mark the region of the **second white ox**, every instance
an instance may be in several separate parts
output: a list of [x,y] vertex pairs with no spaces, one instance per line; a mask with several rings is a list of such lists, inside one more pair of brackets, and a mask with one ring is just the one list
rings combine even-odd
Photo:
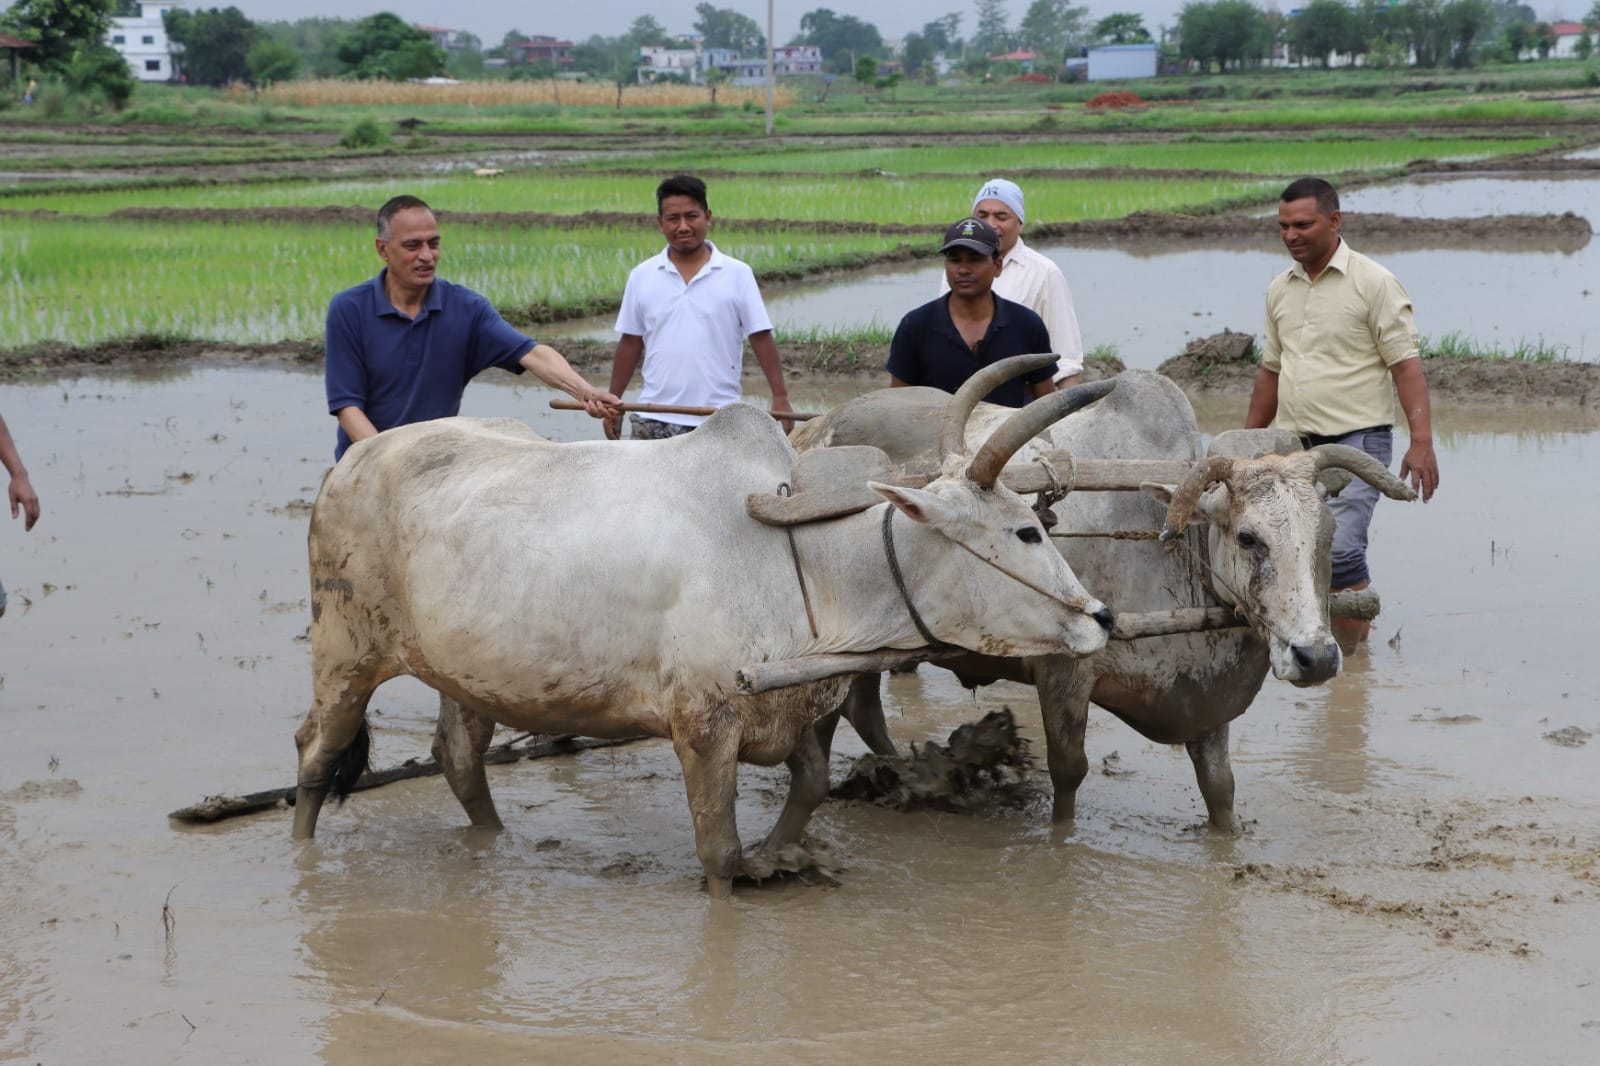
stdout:
[[[743,860],[735,822],[736,763],[788,764],[792,791],[763,848],[792,846],[828,790],[827,765],[813,722],[839,705],[848,680],[832,679],[755,696],[736,694],[735,671],[742,665],[814,654],[917,647],[924,643],[892,574],[883,531],[892,522],[893,552],[916,610],[938,640],[999,655],[1091,654],[1103,648],[1114,619],[1084,590],[1022,499],[995,481],[1011,452],[992,445],[947,461],[944,475],[921,491],[875,484],[885,507],[791,531],[763,527],[745,514],[745,497],[788,483],[796,454],[768,414],[743,405],[722,409],[693,434],[663,442],[553,444],[515,420],[446,419],[394,429],[353,447],[325,479],[310,524],[314,704],[296,735],[300,761],[293,834],[311,838],[326,794],[348,791],[366,764],[368,699],[380,682],[412,674],[441,693],[441,719],[433,751],[474,825],[500,827],[481,760],[497,722],[521,730],[615,737],[644,734],[671,739],[682,764],[700,859],[713,897],[726,896]],[[1013,432],[994,435],[1021,443],[1090,397],[1063,393],[1018,412]],[[816,616],[812,633],[796,565]]]
[[[1228,757],[1229,722],[1247,710],[1268,674],[1300,686],[1321,683],[1338,674],[1342,657],[1327,623],[1332,517],[1318,494],[1318,476],[1331,467],[1361,478],[1394,499],[1415,499],[1415,494],[1369,455],[1334,444],[1290,455],[1255,455],[1270,431],[1243,431],[1205,456],[1192,406],[1171,380],[1144,371],[1119,374],[1111,395],[1015,454],[1019,461],[1055,446],[1077,457],[1117,460],[1180,460],[1194,464],[1184,483],[1174,486],[1147,484],[1137,492],[1073,492],[1055,506],[1061,550],[1076,571],[1120,612],[1162,612],[1221,604],[1232,605],[1248,626],[1115,641],[1094,656],[1074,659],[1053,655],[1022,660],[968,656],[944,662],[970,685],[1006,678],[1036,685],[1043,715],[1056,822],[1073,818],[1076,792],[1088,772],[1083,740],[1091,700],[1155,742],[1186,745],[1213,825],[1235,830],[1234,781]],[[939,402],[929,389],[890,389],[859,396],[796,433],[796,446],[873,445],[910,467],[924,465],[935,439],[927,410]],[[877,676],[856,681],[844,713],[876,752],[894,750],[883,726]],[[1164,511],[1165,539],[1179,539],[1176,552],[1114,534],[1151,528]],[[968,439],[984,440],[1001,410],[983,404],[968,422]],[[1204,517],[1203,528],[1186,532],[1192,519]]]

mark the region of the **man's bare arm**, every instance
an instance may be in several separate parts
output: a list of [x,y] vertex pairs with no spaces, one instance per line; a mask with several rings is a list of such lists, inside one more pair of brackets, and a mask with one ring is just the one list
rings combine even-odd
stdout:
[[1389,368],[1409,427],[1410,443],[1400,466],[1399,478],[1410,481],[1426,503],[1431,498],[1439,483],[1438,463],[1433,444],[1431,426],[1431,401],[1420,358],[1407,358]]
[[1277,372],[1261,367],[1256,376],[1246,417],[1245,428],[1267,428],[1277,414],[1279,376]]
[[356,405],[339,409],[335,414],[338,423],[350,439],[352,443],[378,435],[379,431],[365,414],[363,409]]
[[[773,331],[765,330],[749,335],[749,342],[768,384],[772,398],[770,409],[774,412],[788,412],[793,410],[789,401]],[[783,429],[788,433],[793,427],[793,420],[780,420]]]
[[584,405],[591,416],[603,419],[615,412],[619,402],[616,396],[593,387],[585,378],[572,368],[563,355],[549,344],[536,344],[519,359],[519,363],[545,383],[566,392]]
[[[643,336],[623,333],[616,347],[610,383],[610,392],[618,397],[624,395],[638,367],[644,352]],[[606,438],[613,440],[620,439],[621,427],[621,412],[605,419],[604,427]]]

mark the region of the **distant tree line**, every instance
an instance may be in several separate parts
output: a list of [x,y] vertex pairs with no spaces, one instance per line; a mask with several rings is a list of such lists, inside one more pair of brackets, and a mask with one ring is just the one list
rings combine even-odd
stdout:
[[[1259,66],[1281,52],[1298,62],[1327,67],[1339,59],[1374,66],[1466,67],[1484,59],[1548,58],[1558,45],[1554,28],[1519,0],[1309,0],[1289,18],[1252,0],[1190,0],[1158,42],[1169,58],[1187,60],[1198,70],[1223,72]],[[385,11],[359,20],[325,17],[256,23],[231,7],[171,8],[163,15],[168,35],[180,48],[180,68],[190,83],[217,86],[233,83],[270,84],[305,76],[397,80],[441,75],[481,77],[488,59],[506,64],[511,77],[548,78],[558,72],[549,62],[524,63],[526,35],[514,29],[490,49],[468,33],[457,33],[448,52],[430,34]],[[931,81],[937,68],[979,73],[1060,72],[1064,61],[1095,45],[1154,42],[1141,14],[1119,10],[1097,20],[1071,0],[1033,0],[1013,27],[1006,0],[972,0],[972,34],[963,36],[964,12],[952,11],[903,36],[899,57],[891,56],[877,25],[821,7],[805,12],[791,44],[818,47],[826,74],[851,76],[881,89],[902,77]],[[137,0],[17,0],[0,15],[0,29],[35,42],[25,59],[30,67],[122,106],[137,83],[107,41],[111,18],[138,14]],[[620,88],[637,80],[640,48],[683,44],[648,12],[617,36],[595,35],[575,45],[569,70],[615,81]],[[765,56],[766,39],[758,22],[738,11],[701,0],[693,27],[703,48],[728,49],[748,57]],[[1600,24],[1600,0],[1594,0],[1573,53],[1585,61],[1594,55]],[[995,58],[1020,52],[1033,54],[1015,61]]]
[[[1326,67],[1339,55],[1372,67],[1403,65],[1469,67],[1484,59],[1515,61],[1530,53],[1546,59],[1556,46],[1556,35],[1548,22],[1541,22],[1528,4],[1497,0],[1311,0],[1288,20],[1244,0],[1214,0],[1188,3],[1180,13],[1177,28],[1178,54],[1205,69],[1230,70],[1261,64],[1282,44],[1293,59]],[[1586,60],[1593,52],[1593,38],[1585,32],[1575,52]],[[1585,21],[1600,26],[1600,4],[1598,0]]]

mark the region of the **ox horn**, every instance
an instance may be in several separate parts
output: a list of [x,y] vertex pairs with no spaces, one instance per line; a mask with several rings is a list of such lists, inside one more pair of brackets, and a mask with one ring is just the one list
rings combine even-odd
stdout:
[[966,454],[965,433],[967,423],[978,402],[999,386],[1022,374],[1054,364],[1058,358],[1053,352],[1009,357],[982,368],[966,380],[947,405],[941,428],[939,444],[941,461],[953,454]]
[[1030,440],[1051,425],[1083,407],[1108,395],[1116,386],[1115,379],[1105,379],[1095,382],[1077,385],[1031,402],[1011,415],[985,442],[968,466],[967,477],[985,489],[991,488],[1007,462]]
[[1417,494],[1403,481],[1394,475],[1378,460],[1362,450],[1347,445],[1325,444],[1311,448],[1309,452],[1318,471],[1330,468],[1345,470],[1364,481],[1388,497],[1396,500],[1413,501],[1417,499]]
[[1226,481],[1232,472],[1233,458],[1225,456],[1214,456],[1196,463],[1182,482],[1173,493],[1159,540],[1164,543],[1182,535],[1202,494],[1212,485]]

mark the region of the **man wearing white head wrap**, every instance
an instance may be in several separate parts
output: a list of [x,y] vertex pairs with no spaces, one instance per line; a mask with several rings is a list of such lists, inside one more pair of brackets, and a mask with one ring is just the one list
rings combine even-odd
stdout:
[[[1058,389],[1076,383],[1083,365],[1084,348],[1070,290],[1060,268],[1050,259],[1026,246],[1020,237],[1025,215],[1024,196],[1019,186],[1010,180],[997,178],[983,183],[974,199],[972,214],[992,226],[999,235],[1003,269],[993,286],[996,294],[1034,310],[1044,321],[1049,332],[1054,350],[1059,356],[1056,380]],[[941,292],[948,288],[947,282],[941,286]]]

